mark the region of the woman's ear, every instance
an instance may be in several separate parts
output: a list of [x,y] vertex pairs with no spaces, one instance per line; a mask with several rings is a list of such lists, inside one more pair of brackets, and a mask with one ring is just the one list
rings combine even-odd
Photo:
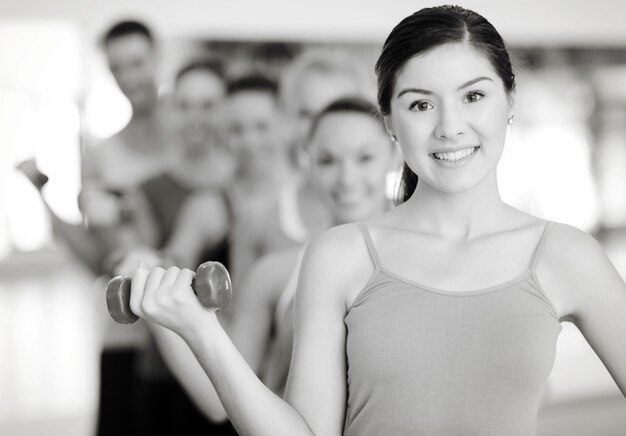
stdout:
[[509,106],[509,111],[508,118],[514,117],[515,113],[515,96],[511,93],[509,93],[507,97],[508,102]]
[[294,151],[297,164],[300,169],[305,173],[310,173],[312,165],[310,153],[305,149],[306,145],[302,144],[295,145]]
[[396,143],[397,142],[397,138],[393,132],[393,130],[391,126],[391,122],[387,116],[386,115],[383,119],[383,123],[386,130],[392,142]]

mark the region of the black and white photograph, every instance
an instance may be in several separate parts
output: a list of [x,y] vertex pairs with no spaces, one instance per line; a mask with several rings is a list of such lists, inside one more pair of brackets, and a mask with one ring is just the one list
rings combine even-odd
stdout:
[[0,5],[0,436],[626,436],[626,1],[566,1],[460,0],[456,2],[323,0],[125,0],[4,0]]

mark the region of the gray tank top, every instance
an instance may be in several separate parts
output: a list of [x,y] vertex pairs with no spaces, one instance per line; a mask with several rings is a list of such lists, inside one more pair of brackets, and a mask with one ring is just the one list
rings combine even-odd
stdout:
[[462,293],[442,291],[414,283],[387,270],[381,264],[366,225],[359,224],[375,268],[374,272],[345,317],[347,329],[348,397],[344,436],[410,435],[415,436],[528,436],[536,434],[537,414],[545,384],[554,363],[556,343],[561,327],[555,310],[536,279],[535,268],[543,245],[552,223],[548,222],[527,271],[515,279],[494,287]]

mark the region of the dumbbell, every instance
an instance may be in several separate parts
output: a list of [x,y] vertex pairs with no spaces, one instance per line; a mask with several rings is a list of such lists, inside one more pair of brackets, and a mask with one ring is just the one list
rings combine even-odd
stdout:
[[[199,266],[191,286],[198,298],[202,306],[206,308],[223,309],[228,305],[232,294],[232,286],[228,271],[220,262],[207,261]],[[135,322],[139,318],[130,310],[130,292],[131,282],[130,278],[123,276],[118,276],[111,279],[108,284],[106,290],[106,301],[108,310],[111,317],[117,322],[123,324],[130,324]]]
[[16,165],[16,168],[22,172],[28,179],[31,183],[37,190],[41,191],[44,186],[49,180],[48,176],[41,172],[38,168],[34,159],[28,159]]

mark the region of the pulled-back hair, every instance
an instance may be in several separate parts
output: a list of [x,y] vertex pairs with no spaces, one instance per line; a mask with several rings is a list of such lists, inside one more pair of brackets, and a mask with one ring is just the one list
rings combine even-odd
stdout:
[[250,74],[231,81],[227,85],[227,92],[229,96],[240,92],[251,91],[255,91],[266,92],[277,98],[278,94],[278,86],[277,82],[265,76],[258,74]]
[[333,101],[317,114],[315,116],[312,122],[308,135],[309,140],[312,138],[319,125],[320,121],[326,116],[338,113],[352,113],[363,114],[371,117],[380,123],[381,129],[384,129],[383,118],[376,105],[365,99],[360,97],[345,97]]
[[133,20],[126,20],[117,23],[110,27],[104,34],[101,41],[103,46],[105,46],[115,39],[131,35],[140,35],[146,38],[152,47],[154,44],[154,39],[151,30],[143,23]]
[[224,70],[224,66],[219,60],[215,59],[202,59],[200,60],[195,60],[190,62],[177,71],[175,79],[175,83],[178,84],[182,77],[189,73],[199,71],[205,71],[211,73],[216,76],[221,80],[225,80]]
[[[375,68],[378,81],[378,101],[382,115],[387,116],[391,111],[391,100],[399,73],[407,61],[437,47],[451,43],[466,43],[485,55],[502,81],[507,93],[512,94],[515,88],[515,77],[508,52],[502,38],[493,25],[480,15],[470,10],[457,6],[444,5],[436,7],[424,8],[403,19],[391,32],[385,42]],[[417,177],[405,163],[402,178],[399,202],[406,201],[413,193],[417,185]]]

